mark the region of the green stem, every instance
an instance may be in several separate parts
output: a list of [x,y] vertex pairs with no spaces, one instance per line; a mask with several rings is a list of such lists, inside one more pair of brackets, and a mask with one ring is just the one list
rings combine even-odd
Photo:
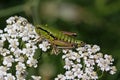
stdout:
[[15,14],[16,13],[18,13],[24,11],[24,5],[17,5],[19,6],[11,7],[6,9],[0,10],[0,16],[3,17]]
[[41,0],[32,0],[32,9],[31,7],[32,14],[34,25],[39,24],[40,24],[40,20],[39,9],[40,5],[39,7],[40,1]]
[[39,15],[40,17],[39,12],[39,8],[40,0],[29,0],[27,3],[13,7],[8,8],[6,9],[0,10],[0,17],[3,17],[15,14],[17,13],[26,11],[26,9],[31,10],[32,15],[34,24],[40,24],[40,19]]
[[102,70],[102,74],[98,77],[98,79],[102,78],[104,72]]

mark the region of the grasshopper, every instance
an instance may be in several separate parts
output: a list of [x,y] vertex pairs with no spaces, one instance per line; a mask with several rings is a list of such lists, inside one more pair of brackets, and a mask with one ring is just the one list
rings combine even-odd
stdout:
[[61,48],[65,49],[66,47],[66,49],[79,47],[84,45],[85,43],[82,41],[74,39],[72,36],[76,36],[76,33],[69,32],[63,31],[59,31],[53,28],[48,28],[48,27],[46,24],[45,26],[41,25],[37,25],[35,28],[36,33],[40,36],[40,41],[44,39],[47,39],[53,46],[53,51],[52,49],[53,53],[57,54],[55,53],[57,53],[59,48]]

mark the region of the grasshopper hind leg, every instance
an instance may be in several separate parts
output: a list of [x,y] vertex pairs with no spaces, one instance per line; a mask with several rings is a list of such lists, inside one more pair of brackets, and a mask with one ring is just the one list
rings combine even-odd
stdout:
[[56,55],[60,53],[60,49],[56,47],[58,46],[54,45],[53,44],[52,53],[52,54],[56,54]]

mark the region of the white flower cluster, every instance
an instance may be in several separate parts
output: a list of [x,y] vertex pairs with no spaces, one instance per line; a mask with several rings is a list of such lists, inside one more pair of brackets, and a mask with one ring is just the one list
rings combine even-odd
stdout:
[[[66,71],[64,75],[63,74],[59,74],[55,80],[95,80],[99,78],[99,76],[101,76],[104,71],[109,72],[111,74],[115,74],[116,70],[116,68],[117,67],[113,66],[113,62],[114,60],[111,55],[106,55],[108,54],[103,55],[103,54],[99,52],[100,48],[99,46],[95,45],[92,46],[87,44],[83,47],[80,47],[73,51],[74,50],[63,50],[64,55],[61,57],[64,59],[65,63],[64,68]],[[98,75],[98,71],[100,72],[101,70],[101,75]]]
[[[7,23],[7,25],[5,29],[3,30],[5,31],[1,30],[0,31],[0,59],[1,57],[0,62],[3,62],[0,65],[0,80],[25,80],[25,78],[27,74],[26,70],[28,67],[32,67],[36,68],[37,66],[38,61],[34,57],[36,49],[38,49],[38,48],[35,42],[34,43],[34,39],[38,38],[38,36],[35,32],[34,26],[29,23],[25,18],[21,17],[14,16],[16,17],[11,17],[6,21]],[[33,76],[34,80],[39,80],[42,78],[40,77],[34,77]],[[44,44],[44,42],[38,45],[50,45],[47,43]],[[42,49],[43,47],[45,52],[48,48],[47,48],[43,46]],[[15,71],[15,73],[11,72],[13,68],[11,67],[15,67],[13,71]],[[16,75],[11,75],[14,74]]]
[[[1,61],[0,68],[0,80],[25,80],[27,75],[27,68],[32,67],[36,68],[38,62],[36,58],[34,58],[35,54],[37,49],[41,49],[44,53],[45,52],[50,48],[50,45],[48,41],[45,40],[41,42],[43,43],[37,44],[35,40],[39,39],[39,37],[36,33],[33,25],[28,22],[25,18],[14,16],[16,17],[11,17],[6,21],[7,23],[7,25],[5,29],[4,30],[0,30],[0,63]],[[90,46],[92,45],[85,45],[84,47],[80,47],[75,50],[63,50],[64,55],[61,57],[63,58],[65,62],[64,69],[66,70],[65,74],[59,74],[57,78],[54,79],[57,80],[95,80],[99,78],[98,71],[101,71],[102,73],[105,71],[110,73],[111,74],[115,74],[116,70],[116,67],[112,65],[114,60],[111,55],[106,55],[108,54],[103,55],[103,54],[98,51],[100,51],[100,47],[96,45]],[[31,78],[34,80],[39,80],[42,78],[39,76],[31,75]]]

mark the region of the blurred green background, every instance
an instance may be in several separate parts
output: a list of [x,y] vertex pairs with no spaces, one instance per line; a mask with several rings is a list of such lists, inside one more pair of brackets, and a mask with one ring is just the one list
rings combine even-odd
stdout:
[[[101,52],[105,53],[112,55],[115,59],[114,66],[115,64],[118,70],[116,74],[112,76],[108,74],[104,74],[103,78],[99,79],[102,80],[120,80],[120,0],[0,0],[0,29],[4,29],[6,25],[6,21],[5,20],[9,18],[11,16],[16,16],[14,15],[25,17],[31,23],[35,25],[38,24],[47,24],[51,27],[54,27],[58,29],[58,30],[62,30],[66,31],[75,32],[78,34],[77,38],[89,44],[96,44],[100,46],[101,48]],[[33,69],[28,71],[42,75],[44,80],[53,80],[53,79],[57,74],[65,72],[62,68],[63,64],[61,60],[61,58],[62,54],[56,55],[58,56],[54,55],[43,54],[39,64],[39,72]]]

